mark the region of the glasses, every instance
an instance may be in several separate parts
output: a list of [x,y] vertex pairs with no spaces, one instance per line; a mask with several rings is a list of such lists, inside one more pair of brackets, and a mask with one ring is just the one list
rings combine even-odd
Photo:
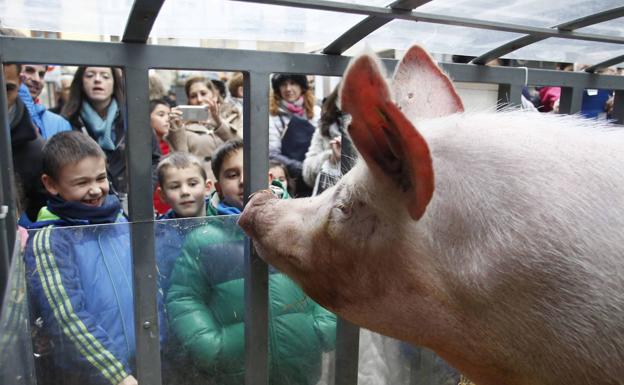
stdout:
[[17,84],[11,83],[6,83],[6,90],[7,92],[11,92],[15,91],[18,87]]

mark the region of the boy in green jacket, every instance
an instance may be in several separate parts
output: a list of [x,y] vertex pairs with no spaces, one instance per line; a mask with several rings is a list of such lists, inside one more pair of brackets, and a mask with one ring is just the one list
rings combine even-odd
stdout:
[[[213,171],[217,179],[215,186],[216,191],[211,197],[207,211],[219,216],[193,231],[186,237],[180,257],[176,260],[166,298],[170,327],[174,335],[182,344],[199,370],[218,384],[243,384],[244,377],[244,234],[236,224],[237,217],[225,215],[241,213],[243,203],[243,159],[242,140],[227,141],[214,153],[212,161]],[[336,318],[305,295],[299,287],[283,274],[270,266],[269,274],[269,383],[273,385],[316,384],[321,376],[321,354],[334,348]]]

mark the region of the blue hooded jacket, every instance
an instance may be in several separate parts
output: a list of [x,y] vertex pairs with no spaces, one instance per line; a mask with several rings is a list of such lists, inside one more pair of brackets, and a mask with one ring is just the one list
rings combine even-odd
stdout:
[[18,90],[18,94],[20,98],[24,103],[30,115],[33,122],[39,130],[39,132],[44,139],[48,139],[55,134],[60,132],[72,130],[70,123],[61,116],[48,111],[44,105],[34,103],[34,102],[26,86],[23,83]]
[[[48,207],[42,209],[34,226],[39,229],[29,237],[25,255],[26,271],[31,307],[31,319],[43,319],[43,332],[52,339],[55,365],[90,384],[117,384],[131,374],[131,360],[135,354],[135,340],[132,285],[132,263],[128,225],[122,214],[119,200],[114,196],[108,196],[104,204],[96,209],[76,202],[67,202],[57,198],[50,198]],[[78,226],[98,224],[100,226]]]

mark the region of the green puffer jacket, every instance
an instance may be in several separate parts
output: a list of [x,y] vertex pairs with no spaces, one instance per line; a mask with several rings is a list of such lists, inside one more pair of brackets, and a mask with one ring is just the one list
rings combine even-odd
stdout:
[[[236,217],[228,216],[213,217],[206,225],[191,232],[186,239],[181,255],[176,261],[166,302],[171,328],[198,368],[217,384],[244,384],[244,234],[235,223]],[[269,286],[269,376],[271,385],[316,384],[321,374],[321,352],[334,349],[336,318],[305,295],[299,287],[288,278],[270,267]]]

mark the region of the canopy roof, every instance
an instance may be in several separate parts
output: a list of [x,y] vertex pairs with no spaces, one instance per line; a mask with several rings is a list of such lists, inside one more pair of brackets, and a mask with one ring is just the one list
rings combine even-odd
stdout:
[[550,0],[398,0],[346,0],[341,2],[301,0],[150,0],[0,0],[0,21],[4,27],[77,34],[121,36],[125,42],[145,42],[149,38],[176,38],[178,43],[196,45],[203,39],[222,41],[225,48],[266,49],[262,42],[282,42],[278,49],[291,52],[319,52],[351,55],[367,47],[376,51],[392,49],[403,50],[416,41],[433,53],[478,56],[477,62],[482,63],[494,57],[591,64],[610,65],[624,62],[624,0]]

